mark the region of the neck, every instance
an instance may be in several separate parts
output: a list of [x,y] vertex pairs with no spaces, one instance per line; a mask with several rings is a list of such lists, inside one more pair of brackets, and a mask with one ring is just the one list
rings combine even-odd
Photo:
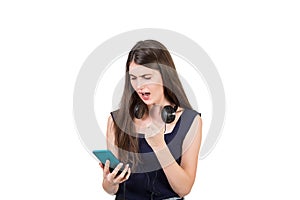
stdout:
[[158,105],[162,107],[167,106],[165,105],[169,105],[173,106],[175,105],[171,105],[171,103],[165,98],[164,98],[158,102],[153,103],[155,104],[148,105],[148,109],[150,110],[154,105]]

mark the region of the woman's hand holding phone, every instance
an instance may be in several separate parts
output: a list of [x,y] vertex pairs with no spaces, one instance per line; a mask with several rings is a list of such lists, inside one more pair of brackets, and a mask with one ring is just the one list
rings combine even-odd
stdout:
[[107,183],[113,186],[117,185],[127,180],[128,180],[129,177],[131,173],[131,171],[128,164],[124,167],[122,171],[120,171],[123,166],[123,163],[119,163],[113,170],[111,173],[110,168],[110,161],[108,160],[106,160],[104,167],[101,162],[101,165],[100,165],[103,169],[103,182],[106,181],[107,181]]
[[119,184],[124,182],[125,181],[130,177],[131,171],[128,164],[124,167],[122,162],[121,164],[119,160],[118,160],[110,150],[94,150],[93,152],[100,162],[99,164],[100,166],[103,170],[103,182],[102,184],[105,191],[111,194],[115,194],[119,188]]

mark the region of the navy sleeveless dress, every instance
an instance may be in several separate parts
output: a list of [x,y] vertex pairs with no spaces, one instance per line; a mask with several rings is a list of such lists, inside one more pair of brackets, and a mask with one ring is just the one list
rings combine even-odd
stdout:
[[[119,185],[119,188],[116,194],[116,200],[161,200],[170,198],[175,197],[180,197],[173,190],[170,185],[165,174],[162,169],[154,153],[151,148],[143,137],[139,137],[139,151],[141,158],[142,163],[138,167],[136,173],[132,173],[127,181],[124,182]],[[183,141],[194,119],[198,114],[201,116],[201,114],[193,110],[189,109],[185,109],[175,125],[172,132],[165,134],[165,140],[167,144],[169,149],[177,163],[180,164],[181,160],[182,148]]]

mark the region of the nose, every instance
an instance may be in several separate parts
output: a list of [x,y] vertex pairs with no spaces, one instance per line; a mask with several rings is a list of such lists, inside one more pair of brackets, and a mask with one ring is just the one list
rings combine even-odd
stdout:
[[144,85],[144,84],[143,80],[142,80],[138,78],[136,82],[136,85],[137,89],[142,89]]

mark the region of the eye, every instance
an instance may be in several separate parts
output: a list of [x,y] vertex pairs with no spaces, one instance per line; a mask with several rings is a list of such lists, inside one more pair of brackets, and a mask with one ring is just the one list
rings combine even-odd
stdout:
[[145,78],[143,79],[149,80],[153,77],[149,75],[146,75],[142,77]]
[[136,80],[136,77],[134,76],[130,76],[130,80]]

